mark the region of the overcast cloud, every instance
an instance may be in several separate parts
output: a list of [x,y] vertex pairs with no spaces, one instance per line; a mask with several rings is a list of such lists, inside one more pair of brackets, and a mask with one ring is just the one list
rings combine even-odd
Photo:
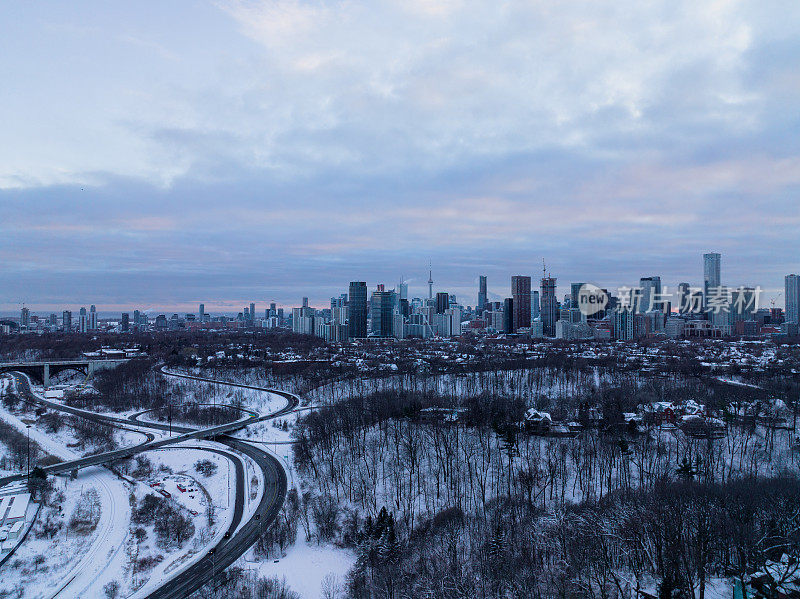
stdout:
[[723,253],[723,283],[782,288],[784,274],[800,271],[800,101],[800,2],[780,1],[481,2],[402,0],[370,3],[285,1],[108,3],[8,3],[0,7],[0,118],[0,309],[15,309],[21,301],[44,310],[93,303],[101,307],[186,307],[203,300],[210,309],[237,308],[250,301],[297,305],[304,294],[320,306],[354,280],[393,284],[404,275],[414,294],[424,294],[428,261],[432,259],[436,284],[475,303],[477,275],[486,274],[497,298],[508,294],[511,274],[540,275],[542,257],[561,286],[586,279],[611,288],[659,273],[668,285],[702,280],[702,252]]

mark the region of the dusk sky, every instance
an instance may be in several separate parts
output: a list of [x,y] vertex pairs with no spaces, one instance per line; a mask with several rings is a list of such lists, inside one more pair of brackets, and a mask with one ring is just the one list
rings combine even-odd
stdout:
[[660,275],[669,288],[681,281],[702,283],[702,252],[722,253],[722,283],[762,285],[775,298],[787,273],[800,271],[800,1],[720,0],[525,1],[463,2],[457,0],[170,2],[6,2],[0,5],[0,310],[17,310],[23,301],[34,309],[57,310],[95,303],[101,311],[135,308],[193,310],[200,301],[211,311],[238,310],[248,302],[299,305],[302,295],[321,307],[355,280],[395,285],[402,275],[410,282],[410,295],[424,296],[431,259],[436,289],[454,292],[463,303],[475,305],[478,275],[487,274],[493,299],[508,296],[513,273],[540,277],[543,257],[563,292],[571,281],[589,281],[608,288],[637,283],[641,276]]

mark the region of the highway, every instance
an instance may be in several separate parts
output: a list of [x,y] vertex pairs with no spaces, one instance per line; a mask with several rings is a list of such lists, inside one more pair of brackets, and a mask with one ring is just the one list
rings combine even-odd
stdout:
[[[135,422],[137,426],[165,431],[169,430],[181,433],[179,435],[157,440],[151,435],[149,439],[141,444],[90,456],[77,460],[43,467],[44,471],[50,474],[57,474],[92,466],[105,464],[117,460],[127,458],[142,452],[195,439],[212,439],[241,429],[251,424],[278,417],[295,409],[299,403],[295,395],[276,390],[253,387],[248,388],[279,394],[287,399],[287,406],[275,413],[263,416],[258,416],[252,413],[249,417],[220,425],[203,429],[197,429],[166,425],[116,417],[89,411],[46,400],[30,394],[29,383],[26,377],[25,382],[28,387],[28,401],[80,417],[130,430],[131,420]],[[27,478],[25,473],[0,478],[0,486]],[[225,384],[220,381],[195,377],[182,377],[221,384]],[[165,373],[170,376],[182,376]],[[244,385],[232,384],[240,387]]]
[[[221,541],[207,552],[205,557],[182,571],[159,588],[148,595],[148,599],[176,599],[185,597],[214,579],[216,575],[235,562],[257,539],[262,529],[274,522],[284,502],[288,485],[285,471],[274,456],[242,440],[231,437],[227,434],[252,424],[285,415],[297,408],[299,401],[296,395],[283,391],[161,371],[165,375],[258,390],[277,394],[287,399],[286,407],[269,415],[255,416],[218,426],[200,429],[172,425],[171,429],[181,434],[166,439],[150,440],[138,445],[49,467],[50,472],[62,471],[103,463],[192,439],[212,439],[251,458],[262,471],[264,483],[262,497],[251,518],[241,525],[245,501],[244,472],[237,466],[236,501],[233,522]],[[30,400],[50,408],[94,421],[125,428],[130,428],[130,420],[71,407],[37,397],[30,391],[29,382],[25,375],[24,379]],[[170,430],[170,425],[160,423],[136,421],[137,426],[161,431]],[[25,479],[25,474],[0,480],[0,485],[11,480]]]

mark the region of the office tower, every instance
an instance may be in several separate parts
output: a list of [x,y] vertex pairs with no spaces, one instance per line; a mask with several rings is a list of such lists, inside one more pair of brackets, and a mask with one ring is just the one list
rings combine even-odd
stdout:
[[21,310],[20,322],[21,328],[28,328],[30,325],[30,310],[24,306]]
[[57,323],[57,316],[55,313],[51,313],[48,318],[48,325],[51,326],[55,326]]
[[250,319],[249,307],[245,307],[243,310],[242,317],[240,320],[246,321],[247,323]]
[[755,313],[759,307],[756,304],[758,295],[754,287],[740,287],[736,289],[731,289],[730,296],[730,308],[728,313],[729,323],[731,325],[733,334],[737,334],[737,323],[755,319]]
[[64,310],[62,313],[62,327],[65,332],[71,332],[72,328],[72,312],[68,310]]
[[635,313],[630,310],[618,310],[613,313],[614,319],[614,338],[617,340],[621,340],[625,341],[634,339],[635,335],[634,327],[635,319]]
[[383,285],[378,285],[377,290],[372,293],[370,310],[372,322],[372,335],[379,337],[392,337],[394,325],[394,309],[396,294],[394,291],[386,291]]
[[199,315],[200,321],[203,321],[205,316],[205,308],[203,303],[199,303]]
[[250,304],[250,308],[249,312],[250,316],[250,321],[253,322],[255,321],[255,303],[251,302]]
[[270,316],[276,316],[277,314],[276,302],[271,302],[270,305]]
[[399,311],[402,316],[406,318],[410,317],[410,305],[408,299],[399,299]]
[[156,330],[161,331],[165,331],[168,327],[167,319],[164,313],[156,316],[155,322],[155,326]]
[[569,308],[579,308],[579,294],[581,287],[585,284],[582,282],[577,283],[571,283],[570,290],[570,304]]
[[365,282],[361,281],[354,281],[349,284],[348,325],[348,335],[350,339],[367,338],[367,286]]
[[678,284],[677,291],[677,295],[674,300],[677,302],[678,313],[683,314],[689,311],[691,304],[691,292],[689,283],[683,282]]
[[537,290],[533,290],[532,293],[531,311],[532,319],[538,318],[540,315],[540,292]]
[[138,329],[142,324],[141,315],[139,310],[134,310],[133,315],[133,322],[134,328]]
[[721,255],[718,253],[707,253],[703,255],[704,265],[704,307],[708,306],[709,289],[716,288],[721,285]]
[[129,314],[127,313],[122,313],[121,320],[121,331],[124,332],[128,332],[129,330]]
[[661,280],[659,276],[653,276],[649,277],[642,277],[640,280],[640,293],[637,312],[644,313],[653,310],[661,310],[661,305],[660,298],[662,290],[661,285]]
[[460,336],[461,332],[462,311],[460,306],[454,306],[447,309],[443,315],[440,315],[440,320],[439,333],[444,337]]
[[791,274],[785,276],[785,322],[790,323],[800,323],[800,277],[795,274]]
[[302,334],[313,335],[315,332],[315,326],[316,320],[314,310],[306,306],[307,307],[295,308],[292,309],[292,328],[293,332]]
[[513,298],[505,298],[503,305],[503,333],[514,333],[514,302]]
[[436,297],[436,314],[443,314],[450,306],[450,297],[449,293],[445,292],[437,292]]
[[477,302],[477,312],[479,316],[482,313],[487,303],[487,278],[484,274],[479,277],[479,288]]
[[514,310],[513,319],[513,330],[515,332],[521,328],[529,328],[531,317],[531,276],[516,275],[511,278],[511,287]]
[[95,305],[90,305],[89,320],[88,326],[90,330],[96,330],[98,327],[98,322],[97,313]]
[[85,307],[81,307],[79,314],[79,324],[78,329],[80,333],[86,333],[88,330],[88,318],[87,311]]
[[408,300],[408,283],[401,280],[399,283],[398,288],[399,300]]
[[348,293],[343,293],[336,297],[332,297],[330,305],[332,310],[339,308],[346,307],[348,302]]
[[556,296],[556,279],[552,277],[546,276],[541,279],[541,318],[543,326],[543,335],[551,337],[555,336],[555,324],[558,318],[558,304]]
[[308,308],[309,306],[309,304],[308,297],[303,297],[302,300],[302,307],[304,308]]

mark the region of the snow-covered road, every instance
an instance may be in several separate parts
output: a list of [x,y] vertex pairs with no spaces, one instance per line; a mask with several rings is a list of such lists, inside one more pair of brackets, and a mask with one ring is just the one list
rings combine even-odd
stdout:
[[[103,595],[102,587],[111,580],[114,574],[123,571],[126,557],[124,549],[128,534],[131,513],[128,498],[129,491],[121,480],[107,469],[99,467],[91,467],[79,472],[78,478],[69,484],[80,484],[82,488],[96,488],[100,502],[100,516],[90,544],[79,556],[71,556],[68,572],[60,572],[52,578],[45,576],[41,578],[42,585],[37,589],[29,589],[25,596],[65,599],[72,597],[99,597]],[[36,442],[47,453],[65,460],[76,460],[81,456],[34,426],[28,427],[26,423],[0,405],[0,417]]]
[[101,510],[99,521],[91,545],[74,565],[61,577],[58,585],[51,585],[45,595],[52,598],[85,597],[103,597],[103,586],[112,580],[115,574],[124,571],[126,556],[124,549],[128,535],[131,512],[128,500],[128,491],[121,480],[104,468],[92,467],[82,473],[81,480],[85,480],[85,484],[96,489],[100,498]]

